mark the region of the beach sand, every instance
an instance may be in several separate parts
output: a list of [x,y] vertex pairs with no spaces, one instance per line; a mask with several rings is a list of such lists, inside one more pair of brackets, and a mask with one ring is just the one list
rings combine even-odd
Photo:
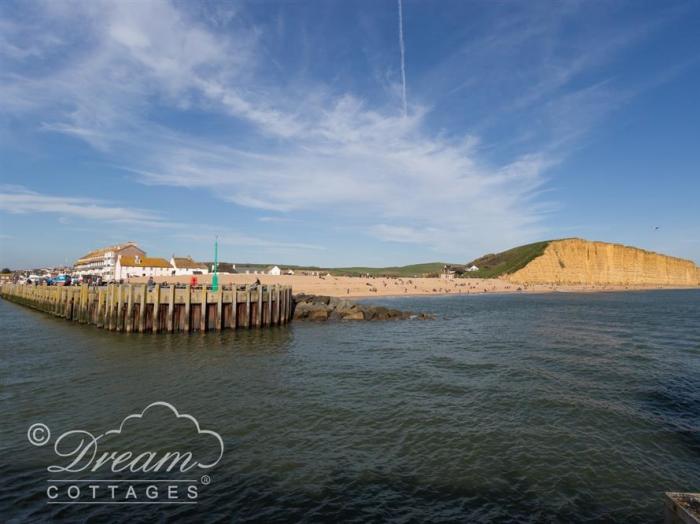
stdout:
[[[391,296],[473,294],[494,293],[519,293],[620,291],[631,290],[662,289],[662,286],[579,285],[529,285],[517,284],[501,279],[463,279],[419,278],[357,277],[286,275],[279,276],[247,274],[219,274],[220,285],[239,284],[252,284],[258,277],[262,284],[275,284],[292,286],[294,294],[301,293],[356,298]],[[192,276],[155,277],[156,282],[179,283],[183,284],[190,283]],[[211,284],[211,275],[197,275],[198,284]],[[145,283],[148,278],[140,277],[128,279],[133,283]]]

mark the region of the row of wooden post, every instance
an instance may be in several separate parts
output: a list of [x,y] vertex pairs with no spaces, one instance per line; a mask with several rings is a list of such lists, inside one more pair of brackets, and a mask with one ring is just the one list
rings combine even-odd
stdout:
[[[0,297],[71,320],[115,331],[160,332],[163,305],[167,304],[163,331],[172,332],[208,331],[213,320],[215,330],[284,325],[292,318],[292,290],[289,286],[270,285],[266,286],[222,287],[215,291],[206,288],[178,287],[174,285],[149,287],[145,284],[112,284],[100,287],[79,286],[69,287],[37,286],[14,284],[3,284],[0,288]],[[197,325],[193,325],[194,311],[198,307]],[[193,303],[193,295],[199,300]]]

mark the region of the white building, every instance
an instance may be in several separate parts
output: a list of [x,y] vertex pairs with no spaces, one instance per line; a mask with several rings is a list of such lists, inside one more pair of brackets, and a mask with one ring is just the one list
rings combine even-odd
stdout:
[[175,275],[185,275],[204,274],[208,274],[209,270],[206,264],[196,262],[190,257],[176,257],[173,255],[170,260],[170,265]]
[[277,266],[273,266],[266,269],[265,273],[269,275],[273,275],[277,276],[281,275],[281,269]]
[[92,251],[85,255],[75,262],[74,267],[74,273],[79,276],[88,275],[95,275],[100,276],[105,280],[116,280],[115,273],[117,262],[120,256],[136,256],[143,257],[146,253],[138,247],[136,243],[131,242],[102,248]]
[[479,271],[479,267],[475,266],[477,265],[473,265],[466,269],[466,271],[470,272],[474,272]]
[[131,277],[159,277],[172,275],[174,270],[168,261],[162,258],[143,257],[138,255],[134,256],[121,255],[118,259],[115,268],[115,276],[114,280],[118,281],[122,280],[126,280]]

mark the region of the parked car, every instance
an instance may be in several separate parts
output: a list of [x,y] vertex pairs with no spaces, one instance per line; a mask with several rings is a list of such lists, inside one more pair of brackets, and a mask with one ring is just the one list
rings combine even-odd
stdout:
[[49,280],[49,285],[62,286],[67,286],[71,285],[72,280],[70,275],[64,274],[60,274],[53,278]]

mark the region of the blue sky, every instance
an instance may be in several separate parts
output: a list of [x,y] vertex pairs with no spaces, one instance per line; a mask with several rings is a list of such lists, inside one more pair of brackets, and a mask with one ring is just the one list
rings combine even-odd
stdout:
[[70,262],[93,247],[135,239],[152,256],[186,255],[211,260],[214,236],[219,235],[221,258],[227,261],[330,265],[393,265],[437,260],[465,262],[482,254],[541,239],[577,236],[638,246],[700,261],[700,30],[700,1],[514,2],[403,0],[405,101],[397,1],[104,2],[50,1],[0,2],[0,266],[20,267]]

